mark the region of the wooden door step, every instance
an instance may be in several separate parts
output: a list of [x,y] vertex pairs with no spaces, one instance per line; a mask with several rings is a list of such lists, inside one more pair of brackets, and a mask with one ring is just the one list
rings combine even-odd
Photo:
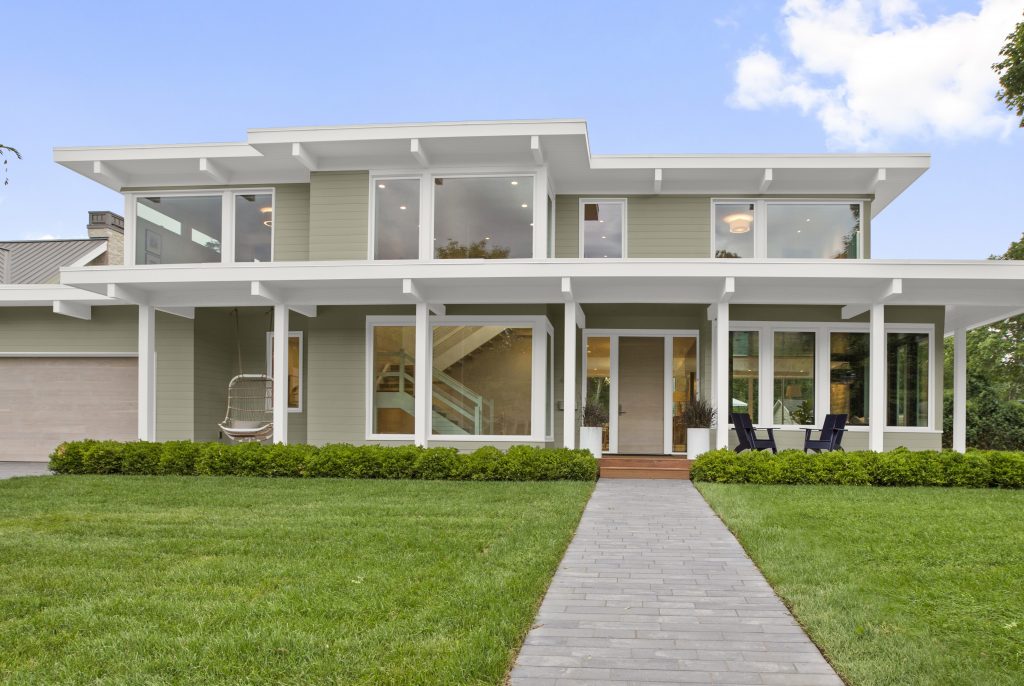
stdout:
[[671,479],[688,480],[689,476],[691,461],[680,457],[658,456],[627,456],[615,455],[600,458],[600,477],[605,478],[638,479]]

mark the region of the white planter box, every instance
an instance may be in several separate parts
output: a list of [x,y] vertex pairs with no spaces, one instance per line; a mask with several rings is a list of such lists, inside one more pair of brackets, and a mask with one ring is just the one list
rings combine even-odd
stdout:
[[584,449],[588,450],[593,454],[596,459],[602,457],[602,445],[603,429],[600,427],[580,427],[580,449]]
[[688,459],[694,459],[698,457],[702,454],[709,451],[710,447],[710,429],[706,428],[687,428],[687,455]]

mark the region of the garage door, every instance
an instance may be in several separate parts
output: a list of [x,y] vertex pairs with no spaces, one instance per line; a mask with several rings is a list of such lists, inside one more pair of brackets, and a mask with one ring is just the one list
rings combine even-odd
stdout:
[[133,357],[100,358],[83,357],[79,358],[0,358],[0,461],[45,461],[54,447],[63,441],[86,438],[132,440],[137,437],[137,359]]

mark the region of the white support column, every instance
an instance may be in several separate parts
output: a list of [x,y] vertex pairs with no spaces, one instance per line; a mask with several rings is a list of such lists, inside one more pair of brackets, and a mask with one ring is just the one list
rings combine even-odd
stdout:
[[576,397],[577,355],[576,335],[577,331],[577,307],[575,302],[567,302],[564,306],[564,326],[563,395],[563,447],[573,450],[576,446]]
[[729,375],[729,339],[730,314],[728,301],[721,301],[716,304],[715,336],[714,347],[714,396],[717,414],[717,426],[715,444],[716,448],[727,448],[729,436],[728,425],[728,417],[730,406]]
[[273,443],[288,443],[288,345],[289,323],[289,309],[287,305],[275,304],[273,314],[273,336],[272,345],[273,371]]
[[414,428],[416,445],[427,447],[432,426],[432,354],[429,304],[419,301],[416,305],[415,340],[415,364],[414,379],[415,395]]
[[885,390],[886,350],[884,312],[885,306],[881,304],[872,304],[870,311],[869,359],[869,450],[880,452],[884,449],[884,429],[886,422],[886,399]]
[[156,367],[155,352],[155,309],[149,305],[139,305],[138,336],[138,440],[149,441],[155,440],[156,409],[155,404]]
[[952,449],[959,452],[966,452],[966,423],[967,377],[967,354],[966,343],[967,333],[966,329],[959,328],[954,331],[953,339],[954,351],[953,374],[953,410]]

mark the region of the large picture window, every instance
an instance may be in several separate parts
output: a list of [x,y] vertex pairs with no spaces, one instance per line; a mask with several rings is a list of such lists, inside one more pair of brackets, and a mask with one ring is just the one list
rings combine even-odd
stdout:
[[210,195],[151,195],[136,198],[135,213],[135,261],[137,265],[156,264],[207,263],[221,261],[222,237],[222,194]]
[[755,423],[759,421],[759,376],[760,360],[758,331],[731,331],[730,336],[730,367],[729,371],[730,385],[730,412],[749,414]]
[[622,258],[625,253],[624,245],[626,214],[626,200],[591,200],[581,200],[581,253],[583,258]]
[[454,176],[433,178],[434,228],[434,256],[439,259],[494,259],[529,258],[533,256],[534,182],[532,176]]
[[847,424],[853,426],[866,426],[869,422],[869,369],[870,349],[869,334],[865,332],[831,332],[830,337],[830,376],[829,397],[831,414],[848,414]]
[[774,336],[774,354],[773,359],[774,377],[773,424],[815,425],[815,332],[805,332],[775,331]]
[[929,427],[929,337],[927,333],[888,333],[886,346],[887,360],[888,413],[887,425],[897,427]]
[[863,257],[862,243],[863,203],[859,201],[728,200],[713,200],[713,257],[722,258],[853,259]]
[[370,343],[371,347],[371,420],[370,433],[380,435],[413,435],[415,428],[415,325],[377,325],[371,327]]
[[373,184],[373,218],[374,259],[386,260],[403,259],[417,259],[419,254],[420,190],[420,178],[375,178]]

